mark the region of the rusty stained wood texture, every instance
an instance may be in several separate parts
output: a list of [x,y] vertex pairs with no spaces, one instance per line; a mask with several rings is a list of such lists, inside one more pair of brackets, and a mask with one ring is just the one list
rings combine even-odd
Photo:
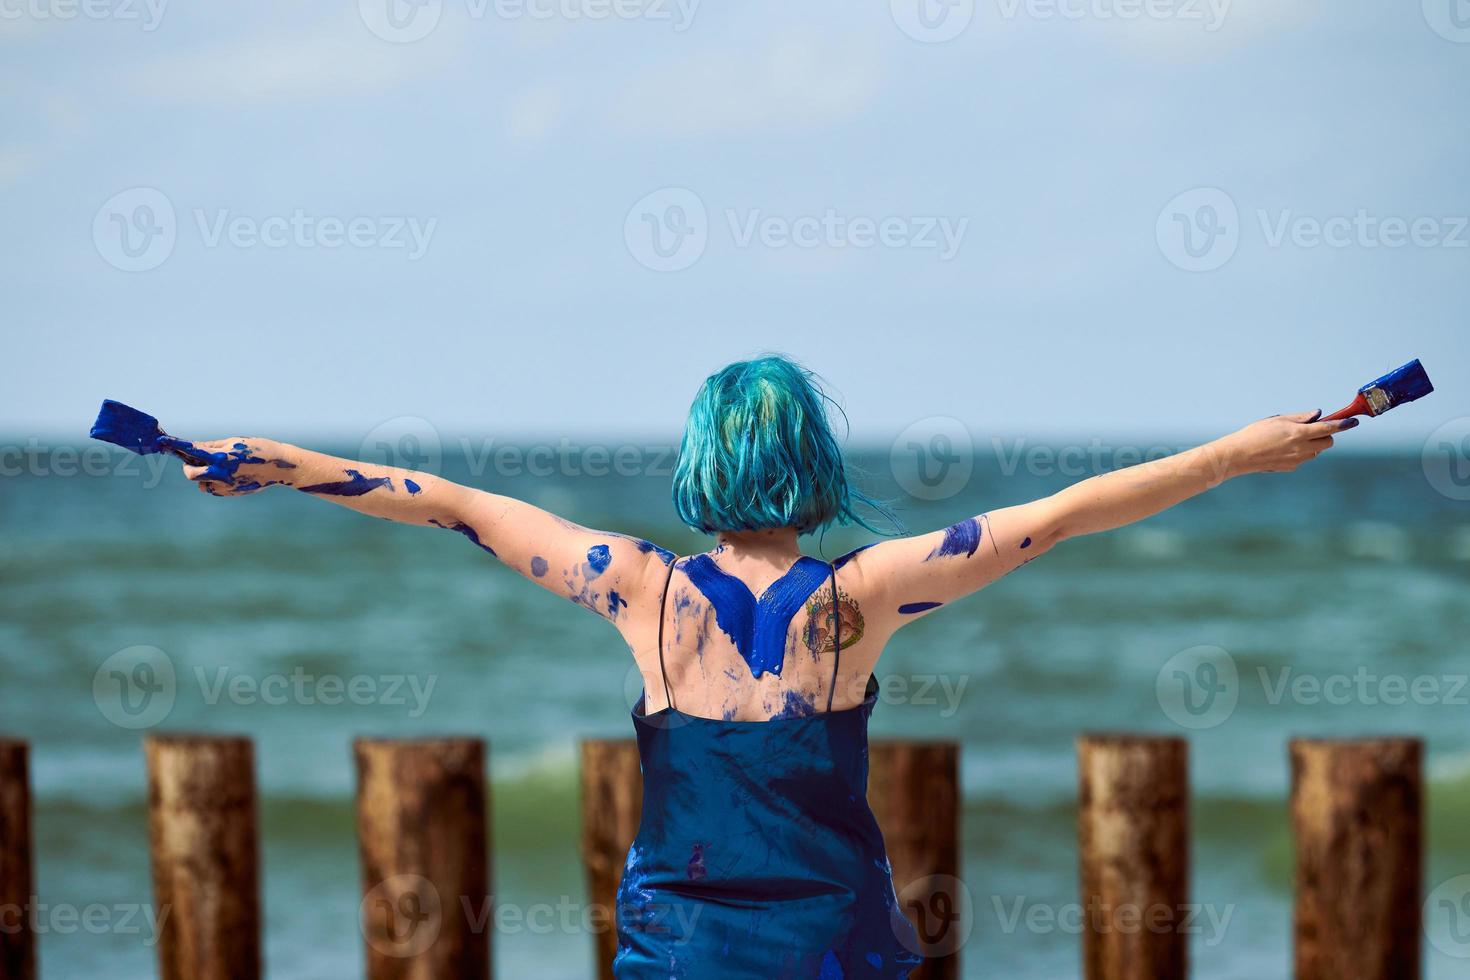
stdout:
[[1083,974],[1086,980],[1183,980],[1188,972],[1187,908],[1189,888],[1188,748],[1184,739],[1121,735],[1084,735],[1078,739],[1079,791],[1078,829],[1083,927]]
[[248,738],[198,735],[155,735],[145,739],[149,800],[149,820],[154,901],[161,924],[157,954],[161,980],[257,980],[261,976],[260,919],[256,809],[252,744]]
[[33,980],[36,976],[36,954],[31,897],[34,893],[28,748],[24,741],[0,738],[0,980]]
[[426,739],[358,739],[353,743],[357,775],[356,807],[363,895],[360,911],[368,980],[484,980],[490,976],[491,943],[494,915],[489,888],[488,823],[484,741],[472,738],[434,738]]
[[1295,886],[1294,947],[1296,980],[1412,980],[1420,976],[1422,857],[1422,741],[1411,738],[1371,738],[1350,740],[1295,739],[1290,742],[1292,827],[1295,845]]

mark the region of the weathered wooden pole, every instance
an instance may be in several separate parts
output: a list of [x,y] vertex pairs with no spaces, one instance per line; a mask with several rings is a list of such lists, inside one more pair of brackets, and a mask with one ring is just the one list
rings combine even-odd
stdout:
[[1079,784],[1079,844],[1083,914],[1083,974],[1086,980],[1183,980],[1188,972],[1187,910],[1189,881],[1188,747],[1182,738],[1098,734],[1078,738]]
[[637,743],[631,739],[585,740],[581,743],[581,850],[587,876],[589,897],[596,915],[590,920],[596,924],[595,943],[599,980],[612,980],[612,961],[617,949],[615,898],[627,854],[639,826],[642,804],[642,780]]
[[428,739],[358,739],[353,743],[357,774],[356,808],[363,888],[359,920],[366,941],[367,980],[486,980],[490,975],[490,935],[495,921],[489,888],[487,803],[484,741],[474,738],[432,738]]
[[1411,738],[1369,738],[1350,740],[1293,739],[1290,744],[1292,781],[1291,815],[1295,846],[1295,977],[1299,980],[1412,980],[1420,976],[1422,856],[1422,741]]
[[32,857],[31,812],[27,744],[20,740],[0,739],[0,980],[34,980],[36,973],[35,938],[31,914],[34,889]]
[[[973,920],[964,895],[958,895],[959,841],[958,746],[952,742],[878,741],[870,749],[869,799],[886,840],[897,890],[907,899],[905,913],[915,921],[923,952],[934,956],[911,975],[911,980],[958,977],[958,948],[965,940]],[[596,935],[598,977],[609,980],[617,942],[615,931],[615,897],[625,860],[641,819],[642,779],[636,742],[631,739],[585,740],[581,746],[582,851],[593,908],[610,910],[593,920],[610,924]]]
[[154,901],[161,925],[158,943],[160,980],[257,980],[261,975],[259,892],[256,811],[252,744],[248,738],[195,735],[156,735],[145,738],[149,794],[149,815]]
[[960,877],[959,831],[961,799],[959,789],[959,745],[952,741],[915,741],[879,740],[870,745],[869,801],[883,834],[895,886],[903,911],[914,926],[924,963],[910,974],[912,980],[951,980],[960,976],[960,951],[973,925],[973,912]]

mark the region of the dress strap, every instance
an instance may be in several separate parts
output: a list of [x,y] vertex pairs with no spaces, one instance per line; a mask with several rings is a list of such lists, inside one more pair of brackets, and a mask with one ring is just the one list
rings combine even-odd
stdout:
[[666,704],[670,709],[674,707],[667,679],[664,660],[664,621],[667,596],[677,558],[669,562],[668,571],[663,591],[661,595],[658,625],[658,652],[661,680],[666,698]]
[[828,713],[832,710],[834,693],[837,684],[840,662],[840,654],[842,646],[840,629],[841,611],[837,586],[835,564],[831,568],[831,582],[833,594],[833,612],[834,662],[827,706]]

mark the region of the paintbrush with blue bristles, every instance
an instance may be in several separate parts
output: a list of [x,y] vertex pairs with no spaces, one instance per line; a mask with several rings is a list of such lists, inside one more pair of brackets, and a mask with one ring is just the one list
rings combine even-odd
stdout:
[[1433,387],[1419,360],[1415,359],[1361,388],[1353,401],[1341,410],[1325,417],[1322,421],[1340,420],[1359,415],[1378,416],[1399,405],[1416,400],[1432,392]]
[[205,479],[229,480],[240,465],[240,459],[234,458],[230,454],[200,449],[190,442],[169,435],[163,431],[155,417],[119,402],[110,399],[103,401],[96,420],[89,433],[91,437],[122,447],[140,455],[170,453],[191,465],[208,467],[210,472]]

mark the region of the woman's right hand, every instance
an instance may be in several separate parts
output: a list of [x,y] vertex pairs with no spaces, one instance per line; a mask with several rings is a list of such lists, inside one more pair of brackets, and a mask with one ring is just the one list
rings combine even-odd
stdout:
[[1224,447],[1231,471],[1236,474],[1255,472],[1291,472],[1304,462],[1313,459],[1334,444],[1333,434],[1359,425],[1357,418],[1332,421],[1318,421],[1322,413],[1318,411],[1274,416],[1253,423],[1226,437]]

